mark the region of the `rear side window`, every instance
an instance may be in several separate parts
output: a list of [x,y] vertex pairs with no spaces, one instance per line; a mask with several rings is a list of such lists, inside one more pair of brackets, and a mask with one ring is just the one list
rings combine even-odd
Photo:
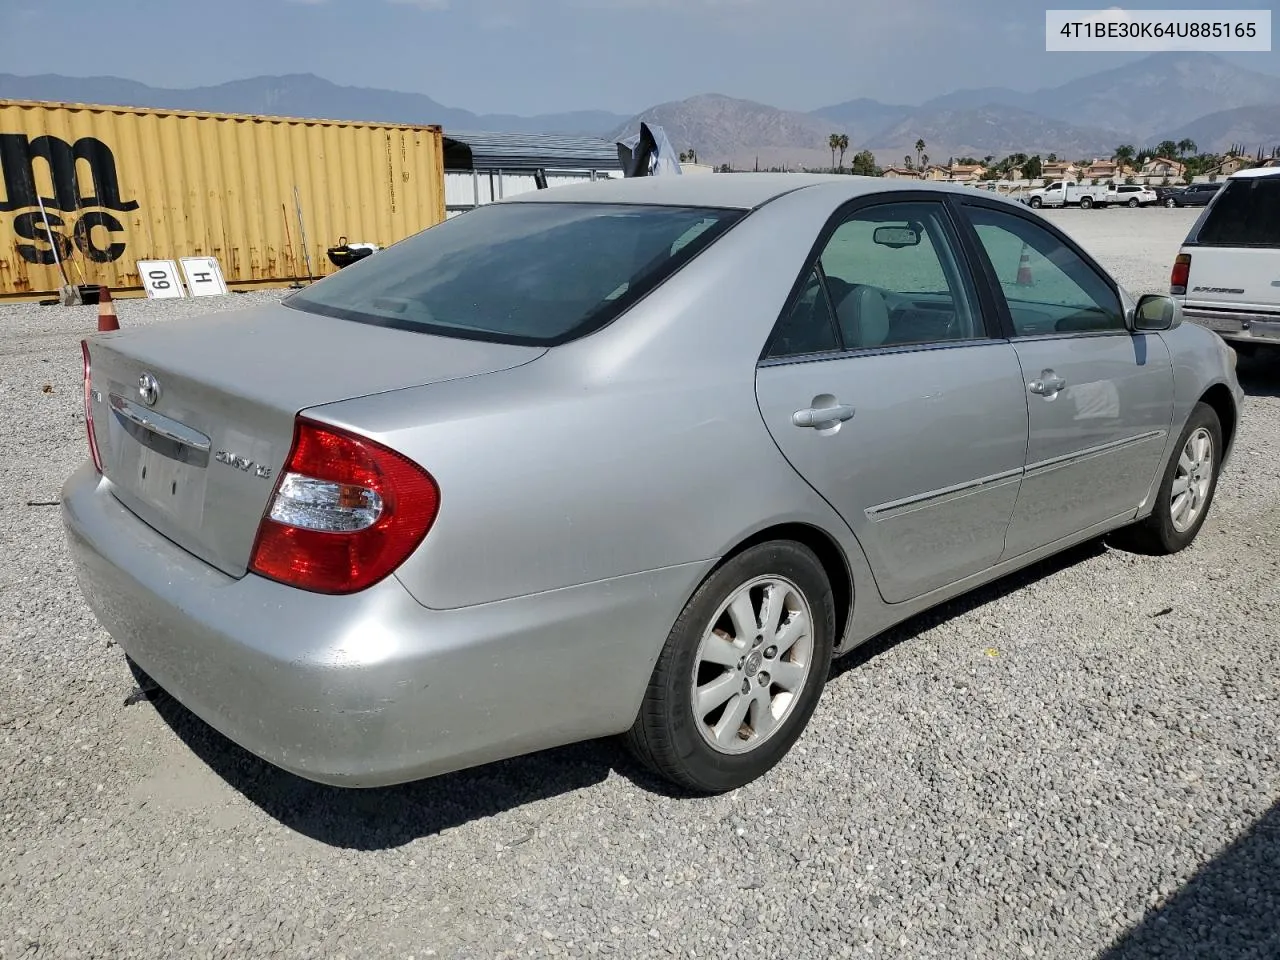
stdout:
[[362,322],[464,338],[533,345],[555,345],[586,334],[607,324],[709,245],[743,215],[743,211],[649,205],[527,202],[484,206],[441,223],[359,261],[287,298],[283,303],[300,310]]
[[1234,179],[1228,182],[1208,213],[1197,238],[1199,243],[1207,245],[1280,247],[1280,177]]

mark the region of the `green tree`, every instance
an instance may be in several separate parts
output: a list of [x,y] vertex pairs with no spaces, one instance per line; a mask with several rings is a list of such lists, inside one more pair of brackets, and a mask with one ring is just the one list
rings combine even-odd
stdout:
[[923,168],[921,161],[922,156],[926,148],[926,143],[922,138],[918,138],[915,144],[915,148],[917,160],[917,167]]
[[1159,156],[1170,159],[1179,155],[1179,145],[1175,142],[1171,140],[1163,140],[1156,147],[1156,151]]
[[851,161],[851,173],[863,176],[878,176],[881,172],[876,163],[874,155],[871,151],[865,149],[855,154]]
[[1029,157],[1026,162],[1022,165],[1023,175],[1024,179],[1039,179],[1042,175],[1042,162],[1039,154]]
[[1176,148],[1180,154],[1190,153],[1193,154],[1196,152],[1197,148],[1195,141],[1189,138],[1184,138],[1176,143]]
[[830,133],[828,141],[828,145],[831,151],[832,157],[832,168],[834,171],[836,164],[836,154],[840,147],[840,135],[836,133]]
[[849,147],[850,143],[849,138],[847,134],[840,134],[838,141],[838,147],[840,156],[839,167],[842,171],[843,167],[843,159],[845,154]]
[[1135,148],[1131,145],[1123,144],[1116,147],[1113,153],[1113,160],[1122,167],[1131,164],[1135,155]]

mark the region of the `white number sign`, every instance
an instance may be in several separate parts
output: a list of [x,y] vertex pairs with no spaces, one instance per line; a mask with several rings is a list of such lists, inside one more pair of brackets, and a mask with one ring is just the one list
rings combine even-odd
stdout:
[[178,275],[177,266],[173,260],[138,260],[136,266],[148,298],[153,299],[185,298],[186,295]]
[[227,294],[228,290],[217,259],[213,257],[183,257],[181,263],[188,287],[193,297],[223,295]]

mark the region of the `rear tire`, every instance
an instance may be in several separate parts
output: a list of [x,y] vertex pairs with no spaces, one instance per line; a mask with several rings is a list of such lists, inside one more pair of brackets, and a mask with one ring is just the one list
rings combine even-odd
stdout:
[[1159,555],[1179,552],[1193,542],[1204,523],[1216,492],[1223,447],[1221,422],[1213,408],[1202,401],[1195,406],[1178,440],[1163,476],[1152,512],[1147,518],[1119,532],[1122,544],[1139,552]]
[[1135,198],[1128,200],[1128,207],[1135,207],[1139,206],[1139,201]]
[[1086,196],[1086,197],[1081,198],[1080,205],[1083,209],[1089,209],[1093,206],[1093,202],[1091,197]]
[[756,545],[727,561],[698,588],[676,621],[659,656],[634,725],[624,738],[629,751],[647,768],[680,787],[700,793],[720,793],[741,787],[765,774],[786,755],[805,728],[816,707],[830,670],[836,619],[833,590],[818,557],[801,543],[779,540]]

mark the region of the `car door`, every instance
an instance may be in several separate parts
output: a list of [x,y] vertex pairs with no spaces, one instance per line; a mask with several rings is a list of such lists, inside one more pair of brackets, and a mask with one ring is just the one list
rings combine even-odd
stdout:
[[1027,416],[1021,372],[1012,346],[998,335],[992,303],[980,295],[946,203],[933,194],[909,193],[848,206],[828,224],[777,325],[756,372],[758,408],[776,444],[798,473],[840,513],[862,544],[882,596],[891,603],[907,600],[982,570],[998,560],[1016,501],[1027,436]]
[[1063,234],[1017,209],[965,200],[961,207],[987,260],[987,274],[1024,377],[1029,419],[1029,441],[1020,492],[1007,537],[1005,557],[1010,558],[1103,523],[1133,514],[1148,494],[1160,467],[1173,412],[1173,373],[1170,353],[1159,334],[1129,331],[1122,301],[1112,281]]

